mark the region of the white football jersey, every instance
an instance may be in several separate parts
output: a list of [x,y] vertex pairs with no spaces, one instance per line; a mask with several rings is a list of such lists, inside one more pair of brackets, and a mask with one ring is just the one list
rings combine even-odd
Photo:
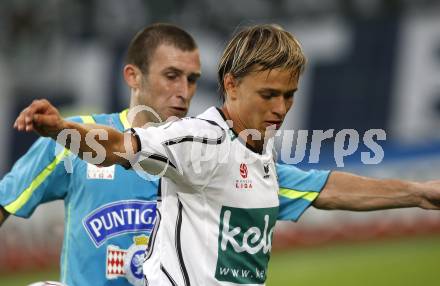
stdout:
[[[165,124],[161,126],[135,130],[141,142],[141,156],[137,159],[142,168],[148,172],[157,174],[164,173],[159,189],[156,228],[151,238],[150,247],[144,267],[147,285],[236,285],[240,284],[255,285],[264,285],[271,250],[273,233],[279,207],[277,178],[275,169],[273,147],[268,148],[261,154],[255,152],[230,129],[220,111],[213,107],[195,118],[186,118]],[[267,146],[273,146],[271,139]]]

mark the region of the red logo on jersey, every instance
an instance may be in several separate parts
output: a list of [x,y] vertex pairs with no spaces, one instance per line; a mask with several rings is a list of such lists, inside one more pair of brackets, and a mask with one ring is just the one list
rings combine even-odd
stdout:
[[250,190],[253,188],[252,184],[252,180],[248,179],[248,168],[246,164],[245,163],[241,163],[240,166],[240,173],[241,179],[236,180],[235,183],[235,188],[238,190]]
[[248,171],[247,167],[245,163],[241,163],[240,166],[240,174],[243,179],[246,179],[248,175]]

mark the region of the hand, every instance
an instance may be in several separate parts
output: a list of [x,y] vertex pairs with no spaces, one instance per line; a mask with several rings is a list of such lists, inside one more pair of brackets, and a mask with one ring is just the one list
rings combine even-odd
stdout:
[[13,127],[19,131],[24,131],[28,132],[35,131],[40,135],[46,137],[50,137],[55,138],[59,132],[63,129],[64,124],[64,120],[60,115],[57,109],[46,99],[40,100],[34,100],[31,105],[24,109],[17,118],[13,126]]
[[422,193],[422,198],[423,198],[420,204],[420,207],[426,209],[436,209],[436,210],[440,209],[440,180],[432,180],[434,181],[429,181],[422,183],[421,182],[423,192]]

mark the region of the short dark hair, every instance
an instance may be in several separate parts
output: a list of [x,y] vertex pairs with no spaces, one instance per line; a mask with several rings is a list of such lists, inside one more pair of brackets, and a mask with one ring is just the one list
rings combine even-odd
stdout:
[[144,73],[148,73],[149,66],[151,58],[157,47],[158,47],[162,44],[169,44],[183,51],[192,51],[197,49],[197,44],[191,35],[182,29],[172,24],[160,23],[155,23],[143,29],[136,34],[130,43],[125,62],[127,64],[132,64],[136,66]]

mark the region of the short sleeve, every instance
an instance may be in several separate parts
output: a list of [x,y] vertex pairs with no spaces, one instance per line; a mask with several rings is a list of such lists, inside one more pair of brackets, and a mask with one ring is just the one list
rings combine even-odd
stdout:
[[188,118],[167,123],[158,127],[138,128],[134,129],[138,137],[141,146],[140,151],[136,160],[140,167],[149,174],[167,177],[178,183],[184,183],[191,186],[204,185],[210,176],[207,175],[216,165],[219,147],[225,139],[225,132],[220,127],[201,119],[193,118]]
[[31,147],[14,165],[10,172],[8,172],[0,182],[0,204],[8,213],[22,217],[28,217],[33,213],[37,206],[43,203],[63,198],[67,193],[70,175],[66,170],[63,163],[65,158],[71,154],[65,149],[61,148],[52,140],[48,138],[39,138]]
[[[73,155],[66,149],[51,139],[42,137],[38,139],[24,155],[16,161],[11,170],[4,176],[0,182],[0,204],[8,213],[25,218],[30,217],[37,207],[41,204],[52,201],[65,198],[70,188],[71,176],[69,172]],[[84,122],[84,118],[91,116],[85,116],[81,117],[73,117],[67,119],[76,122]],[[69,161],[69,165],[64,163]]]
[[279,185],[279,192],[278,194],[280,206],[278,220],[290,220],[297,221],[304,212],[312,203],[316,199],[326,183],[330,172],[322,170],[314,170],[304,171],[291,165],[280,164],[276,164],[277,173]]

